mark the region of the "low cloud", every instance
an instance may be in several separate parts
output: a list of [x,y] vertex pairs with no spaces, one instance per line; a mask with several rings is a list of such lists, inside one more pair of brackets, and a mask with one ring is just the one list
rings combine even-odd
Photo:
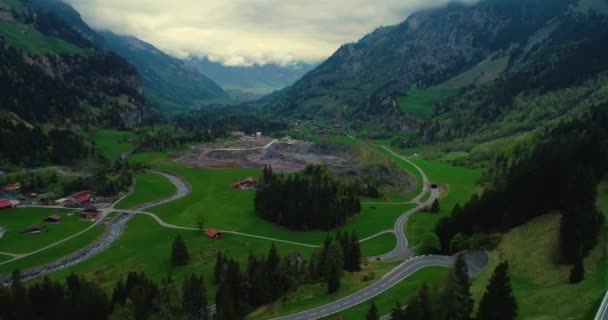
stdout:
[[[399,23],[412,13],[418,10],[442,6],[453,1],[447,0],[386,0],[382,1],[362,0],[164,0],[64,0],[74,6],[89,24],[98,29],[107,29],[119,34],[134,35],[177,57],[205,56],[228,65],[245,65],[270,63],[287,64],[299,61],[312,62],[323,60],[333,53],[341,44],[357,40],[377,27]],[[477,0],[458,0],[464,3],[472,3]]]

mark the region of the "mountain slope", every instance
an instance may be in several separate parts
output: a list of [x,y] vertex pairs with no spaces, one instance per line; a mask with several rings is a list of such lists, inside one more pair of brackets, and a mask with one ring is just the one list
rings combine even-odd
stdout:
[[135,66],[143,79],[145,94],[153,103],[165,111],[175,111],[175,109],[186,109],[200,106],[213,102],[228,100],[229,96],[223,89],[212,80],[203,75],[195,69],[186,65],[181,61],[168,55],[149,44],[134,37],[117,35],[111,32],[106,31],[100,33],[105,40],[105,46],[116,52]]
[[274,64],[257,65],[247,66],[225,66],[220,63],[211,61],[206,58],[191,58],[184,61],[189,65],[197,69],[197,70],[215,81],[227,90],[253,91],[262,94],[266,94],[283,88],[292,84],[313,68],[311,64],[300,63],[287,66],[281,66]]
[[135,69],[124,60],[114,54],[96,49],[92,43],[60,18],[36,6],[16,0],[0,0],[0,111],[1,132],[0,137],[0,162],[27,165],[42,164],[47,162],[70,163],[79,159],[93,149],[84,132],[90,125],[124,128],[131,128],[150,122],[154,116],[148,108],[142,95],[142,85]]
[[510,49],[513,44],[527,42],[532,35],[569,8],[575,0],[558,0],[549,2],[538,0],[486,0],[472,6],[452,5],[442,9],[425,11],[414,14],[401,24],[391,27],[379,28],[356,43],[344,45],[331,57],[292,86],[263,100],[271,110],[287,114],[332,116],[350,120],[358,119],[362,122],[375,122],[393,130],[412,131],[418,127],[417,120],[399,109],[396,99],[414,88],[422,88],[443,82],[472,68],[498,52]]

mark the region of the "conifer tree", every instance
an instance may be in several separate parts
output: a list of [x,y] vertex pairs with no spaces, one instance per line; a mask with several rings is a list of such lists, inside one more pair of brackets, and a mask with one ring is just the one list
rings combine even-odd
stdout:
[[502,262],[495,269],[480,303],[477,318],[479,320],[511,320],[516,318],[517,312],[517,308],[516,301],[512,292],[507,262]]
[[442,319],[459,320],[467,320],[471,318],[473,303],[470,292],[470,284],[465,256],[461,254],[456,257],[454,265],[450,271],[447,284],[441,296],[441,303],[442,309],[441,317]]
[[338,291],[340,287],[340,279],[338,267],[334,264],[331,264],[329,272],[327,278],[327,285],[328,293],[332,294]]
[[172,246],[172,250],[171,259],[173,266],[183,266],[188,264],[189,260],[189,254],[186,245],[180,234],[175,239]]
[[368,320],[379,320],[378,311],[374,301],[372,300],[370,308],[367,314],[365,319]]
[[216,257],[216,260],[214,270],[214,282],[217,286],[221,283],[223,270],[224,268],[224,258],[221,251],[218,250]]
[[197,276],[193,274],[189,277],[185,279],[182,288],[182,307],[187,319],[206,320],[209,318],[207,307],[208,304],[207,299],[207,291],[203,275]]

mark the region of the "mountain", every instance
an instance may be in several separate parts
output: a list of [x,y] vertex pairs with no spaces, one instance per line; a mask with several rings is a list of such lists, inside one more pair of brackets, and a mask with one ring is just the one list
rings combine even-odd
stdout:
[[[579,41],[588,37],[601,40],[606,29],[594,29],[588,26],[603,27],[603,17],[582,7],[605,6],[605,0],[557,0],[553,1],[531,0],[486,0],[470,6],[455,4],[442,8],[415,13],[399,25],[380,28],[369,34],[356,43],[343,45],[332,56],[293,85],[262,100],[269,112],[302,117],[331,117],[351,122],[355,128],[373,135],[389,132],[404,132],[426,137],[442,130],[446,137],[456,135],[448,127],[458,122],[460,127],[472,129],[459,115],[475,113],[475,126],[482,126],[487,119],[493,121],[501,117],[499,112],[493,117],[484,106],[492,101],[492,94],[484,95],[487,99],[475,106],[477,96],[494,85],[493,92],[503,92],[502,96],[514,100],[521,92],[537,96],[540,91],[528,91],[519,87],[507,92],[506,83],[529,83],[525,76],[537,79],[540,87],[558,77],[563,81],[559,88],[594,78],[603,70],[604,56],[589,60],[599,63],[599,67],[572,78],[561,77],[559,69],[540,78],[540,67],[568,66],[575,57],[567,57],[576,48],[598,49],[599,43]],[[457,107],[445,106],[437,114],[433,107],[457,99],[461,100],[459,112],[451,112]],[[507,106],[496,106],[493,111],[511,109]]]
[[50,162],[70,164],[93,151],[92,145],[86,134],[87,127],[98,126],[121,128],[134,128],[151,122],[155,117],[145,102],[142,83],[134,67],[114,53],[98,49],[89,39],[58,16],[33,3],[15,0],[0,0],[0,89],[0,121],[1,125],[0,144],[0,162],[22,165],[37,165]]
[[235,94],[253,99],[283,88],[292,84],[313,68],[313,65],[305,63],[297,63],[285,66],[281,66],[276,64],[270,64],[246,66],[226,66],[217,62],[213,62],[206,58],[192,57],[186,60],[186,64],[190,65],[218,83],[225,89]]
[[142,77],[146,95],[153,104],[158,106],[164,111],[175,111],[181,109],[188,109],[215,102],[221,102],[229,100],[229,95],[216,83],[202,74],[194,68],[177,59],[170,56],[151,45],[135,37],[118,35],[108,31],[104,31],[100,34],[104,38],[106,47],[116,52],[136,67]]

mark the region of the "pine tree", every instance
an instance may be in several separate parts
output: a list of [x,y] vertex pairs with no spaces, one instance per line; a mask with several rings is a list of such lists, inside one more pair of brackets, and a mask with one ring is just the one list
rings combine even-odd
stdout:
[[417,296],[413,298],[403,310],[394,310],[393,313],[398,312],[398,317],[394,320],[433,320],[433,315],[431,309],[429,294],[427,285],[425,283],[420,290]]
[[581,282],[584,278],[584,270],[583,259],[579,258],[575,261],[571,270],[569,278],[569,282],[573,284]]
[[351,248],[351,267],[350,271],[354,272],[361,271],[361,258],[362,256],[361,249],[358,236],[354,231],[351,236],[350,244]]
[[516,318],[517,312],[516,300],[515,299],[512,292],[507,262],[503,262],[496,267],[486,289],[479,306],[477,320],[511,320]]
[[377,320],[379,319],[378,312],[377,308],[374,302],[372,300],[370,308],[367,314],[365,319],[368,320]]
[[179,300],[179,293],[173,280],[170,276],[162,281],[160,288],[158,299],[158,312],[150,319],[155,320],[178,320],[182,319],[183,312],[181,303]]
[[202,275],[200,276],[192,275],[184,281],[182,288],[182,307],[187,319],[206,320],[209,318],[207,307],[207,291],[204,279]]
[[457,256],[454,265],[450,271],[447,284],[441,297],[442,315],[441,319],[460,320],[466,320],[471,318],[473,303],[470,292],[470,285],[466,261],[463,254]]
[[340,278],[338,268],[335,264],[331,264],[329,272],[327,278],[327,284],[328,294],[332,294],[338,291],[340,287]]
[[216,257],[216,260],[214,270],[214,282],[217,286],[221,283],[223,270],[224,270],[224,258],[221,251],[218,250]]
[[187,248],[184,241],[179,234],[175,239],[172,246],[172,250],[171,259],[173,266],[183,266],[188,264],[189,260],[189,256]]
[[277,249],[274,243],[275,242],[273,242],[269,251],[266,263],[267,270],[270,272],[274,272],[277,268],[279,264],[280,260],[279,256],[278,255]]
[[435,199],[431,207],[430,212],[434,213],[438,213],[440,211],[440,207],[438,199]]

